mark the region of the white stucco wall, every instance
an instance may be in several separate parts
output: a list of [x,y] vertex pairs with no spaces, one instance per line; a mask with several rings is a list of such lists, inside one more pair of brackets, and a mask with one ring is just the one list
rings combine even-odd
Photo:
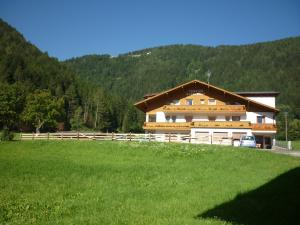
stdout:
[[270,112],[246,112],[247,118],[246,120],[251,122],[252,123],[257,123],[257,116],[265,116],[265,123],[269,123],[270,124],[274,123],[275,125],[276,121],[273,118],[274,113]]
[[[274,123],[275,125],[276,121],[273,118],[274,113],[270,112],[246,112],[246,115],[241,115],[241,121],[248,121],[252,123],[257,123],[257,116],[265,116],[265,123],[271,124]],[[163,112],[156,112],[156,122],[167,122],[165,117],[165,113]],[[200,121],[208,121],[208,116],[202,115],[193,115],[193,120],[191,120],[195,122]],[[184,114],[177,114],[176,117],[176,122],[186,122]],[[226,121],[225,116],[226,115],[220,115],[216,116],[216,121]],[[146,122],[150,121],[149,120],[149,116],[150,115],[146,114]]]
[[275,97],[246,97],[257,102],[262,103],[269,106],[274,107],[275,107]]
[[165,122],[165,113],[163,112],[156,112],[156,122]]

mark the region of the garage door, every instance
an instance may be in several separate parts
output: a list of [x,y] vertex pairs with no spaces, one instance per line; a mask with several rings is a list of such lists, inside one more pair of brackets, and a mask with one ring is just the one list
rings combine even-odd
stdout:
[[222,144],[222,142],[223,140],[228,138],[228,133],[226,132],[214,132],[213,135],[213,144]]
[[195,132],[195,141],[199,143],[209,143],[210,141],[210,137],[208,132]]
[[232,135],[233,140],[239,140],[242,135],[246,135],[246,133],[244,132],[233,132]]

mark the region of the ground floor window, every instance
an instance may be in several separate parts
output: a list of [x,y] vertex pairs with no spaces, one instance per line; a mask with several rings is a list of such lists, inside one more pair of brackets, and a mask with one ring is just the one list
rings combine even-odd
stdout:
[[240,121],[240,116],[232,116],[232,121]]
[[215,121],[216,120],[216,116],[209,116],[208,119],[210,121]]
[[172,117],[172,122],[176,122],[176,116],[172,116],[171,119]]
[[193,116],[185,116],[186,123],[187,122],[192,122],[193,118]]

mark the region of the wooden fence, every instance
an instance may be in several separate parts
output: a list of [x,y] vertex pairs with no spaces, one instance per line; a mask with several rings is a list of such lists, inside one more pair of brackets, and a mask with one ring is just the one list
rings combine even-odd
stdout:
[[107,133],[75,132],[58,132],[56,133],[38,133],[40,134],[32,133],[21,133],[20,138],[22,140],[98,140],[125,141],[152,142],[150,141],[163,142],[168,142],[189,143],[198,143],[213,144],[232,145],[232,138],[221,138],[209,136],[200,137],[196,138],[188,134],[147,134],[125,133]]

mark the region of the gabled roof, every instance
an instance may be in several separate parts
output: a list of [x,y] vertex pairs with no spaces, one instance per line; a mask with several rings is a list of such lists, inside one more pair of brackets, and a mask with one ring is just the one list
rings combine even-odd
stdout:
[[262,92],[254,91],[252,92],[233,92],[235,93],[242,96],[247,97],[275,97],[279,95],[279,92],[271,91],[264,91]]
[[178,86],[151,96],[134,104],[136,107],[145,112],[147,111],[147,106],[165,96],[176,92],[181,89],[183,89],[192,85],[196,85],[201,87],[206,88],[209,90],[214,90],[218,92],[223,93],[232,97],[239,100],[249,106],[250,104],[253,106],[264,109],[265,111],[269,111],[277,113],[279,112],[279,110],[273,107],[257,102],[243,96],[236,93],[232,92],[226,90],[212,85],[198,80],[193,80],[186,83],[182,84]]

